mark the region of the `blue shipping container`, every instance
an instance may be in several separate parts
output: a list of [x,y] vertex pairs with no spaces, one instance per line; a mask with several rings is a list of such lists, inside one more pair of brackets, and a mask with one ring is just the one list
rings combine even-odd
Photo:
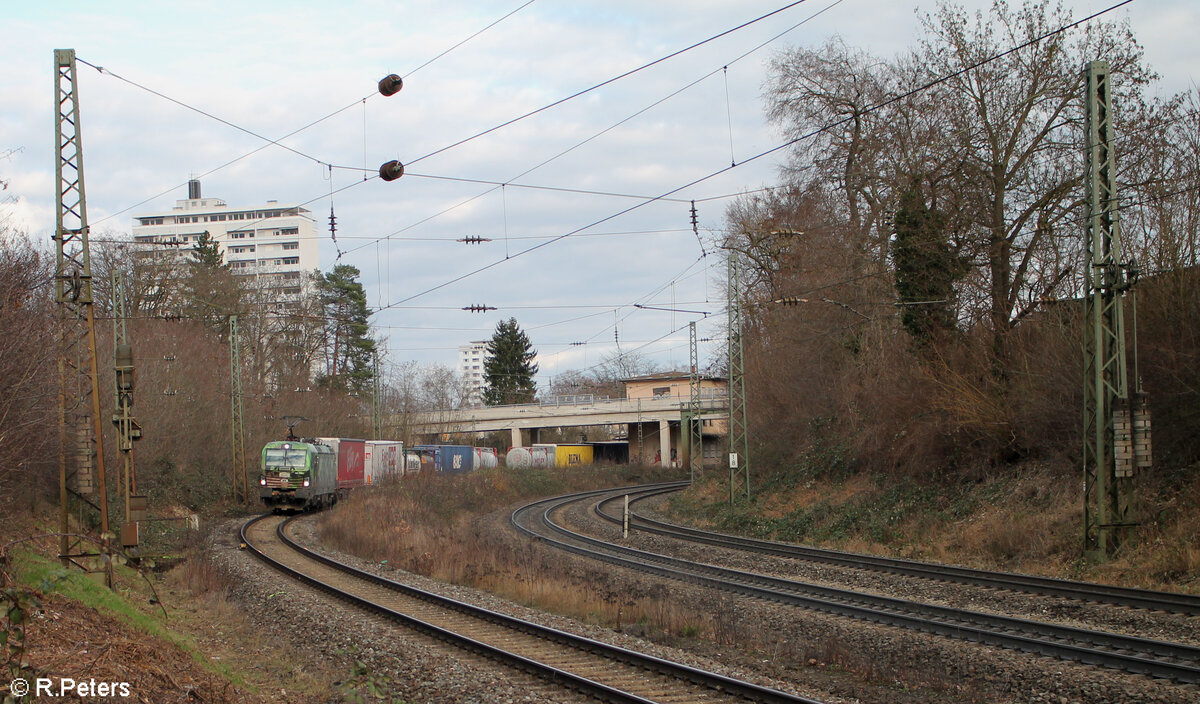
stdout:
[[435,471],[445,473],[460,473],[470,471],[473,467],[474,451],[471,446],[437,445],[420,445],[411,449],[422,457],[422,469],[430,465]]

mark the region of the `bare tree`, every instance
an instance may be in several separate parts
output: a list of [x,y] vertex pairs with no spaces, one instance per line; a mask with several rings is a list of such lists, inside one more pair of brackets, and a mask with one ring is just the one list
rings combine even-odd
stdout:
[[57,407],[55,361],[58,345],[54,337],[53,284],[53,267],[51,259],[35,249],[25,237],[0,225],[0,386],[5,390],[0,396],[0,507],[0,515],[11,516],[10,503],[24,497],[48,476],[54,463],[56,434],[49,430],[57,426],[56,411]]

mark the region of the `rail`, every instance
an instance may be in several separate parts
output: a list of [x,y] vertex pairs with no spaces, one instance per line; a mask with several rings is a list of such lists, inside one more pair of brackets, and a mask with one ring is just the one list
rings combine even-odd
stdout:
[[[559,548],[583,556],[698,585],[828,613],[1007,648],[1193,684],[1200,683],[1200,648],[1177,644],[944,607],[826,587],[693,562],[609,543],[566,529],[550,518],[552,513],[565,505],[606,493],[602,491],[577,494],[538,501],[519,508],[510,515],[510,522],[521,532]],[[521,523],[540,510],[539,523],[553,535],[542,534]],[[642,486],[645,491],[667,490],[668,484]]]

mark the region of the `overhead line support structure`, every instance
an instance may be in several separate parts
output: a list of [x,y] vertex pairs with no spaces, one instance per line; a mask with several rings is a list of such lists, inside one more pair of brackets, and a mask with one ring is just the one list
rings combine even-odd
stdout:
[[239,324],[237,314],[229,317],[229,332],[231,375],[231,444],[233,492],[234,500],[238,502],[248,502],[248,482],[247,477],[243,414]]
[[125,276],[120,272],[114,270],[111,275],[113,315],[115,410],[112,421],[116,427],[118,447],[124,464],[121,480],[121,491],[125,508],[120,536],[122,548],[136,548],[139,543],[139,531],[138,522],[146,517],[146,496],[138,494],[133,456],[133,443],[142,437],[142,429],[132,414],[134,383],[134,356],[127,329],[128,301]]
[[700,390],[701,382],[698,367],[698,356],[696,324],[693,320],[689,325],[689,350],[690,354],[689,399],[685,412],[681,414],[682,423],[685,427],[681,429],[681,436],[686,438],[686,449],[690,480],[694,482],[703,469],[703,442],[700,400]]
[[1109,64],[1104,61],[1093,61],[1086,66],[1086,187],[1088,254],[1086,271],[1087,289],[1084,299],[1085,330],[1084,459],[1084,550],[1090,558],[1103,561],[1120,545],[1124,533],[1137,524],[1134,499],[1136,470],[1149,464],[1148,445],[1148,423],[1138,411],[1133,419],[1147,426],[1135,432],[1143,438],[1144,444],[1133,443],[1135,433],[1131,417],[1123,308],[1125,292],[1133,285],[1138,271],[1123,258],[1119,222],[1115,156],[1112,147],[1113,135]]
[[[59,430],[60,530],[59,557],[64,567],[73,564],[91,572],[103,572],[106,585],[112,587],[112,558],[98,381],[92,276],[88,238],[76,57],[73,49],[54,50],[56,115],[55,126],[56,175],[57,187],[55,292],[59,327]],[[99,552],[81,548],[84,536],[92,530],[83,516],[89,507],[98,514]],[[71,516],[78,509],[80,525],[71,530]]]
[[729,499],[731,505],[739,496],[749,500],[751,495],[750,480],[749,433],[747,421],[744,375],[742,310],[740,294],[740,252],[732,246],[728,248],[728,301],[727,305],[729,386],[729,470],[730,474]]
[[383,412],[382,383],[380,371],[380,363],[378,349],[373,354],[372,395],[372,435],[375,440],[384,440],[383,429]]

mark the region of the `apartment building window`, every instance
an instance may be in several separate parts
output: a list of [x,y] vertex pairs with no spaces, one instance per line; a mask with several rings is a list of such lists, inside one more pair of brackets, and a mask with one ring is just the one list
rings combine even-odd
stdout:
[[282,244],[282,250],[296,250],[300,247],[298,242],[286,242]]
[[280,260],[281,265],[292,265],[299,264],[299,257],[285,257]]
[[281,228],[278,232],[282,235],[299,235],[299,227],[291,227],[289,228]]

